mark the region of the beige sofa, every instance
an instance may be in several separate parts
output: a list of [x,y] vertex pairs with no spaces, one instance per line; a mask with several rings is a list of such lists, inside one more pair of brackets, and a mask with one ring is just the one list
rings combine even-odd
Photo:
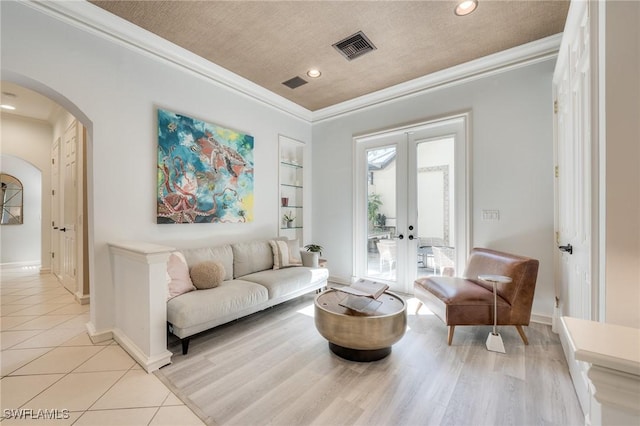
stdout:
[[224,264],[225,274],[224,281],[218,286],[210,289],[196,290],[174,297],[167,302],[167,320],[170,332],[182,340],[182,354],[187,354],[190,336],[256,312],[326,286],[329,272],[326,268],[314,268],[303,266],[296,266],[278,269],[273,269],[274,265],[273,252],[268,240],[260,240],[205,248],[181,250],[190,268],[200,262],[214,260]]

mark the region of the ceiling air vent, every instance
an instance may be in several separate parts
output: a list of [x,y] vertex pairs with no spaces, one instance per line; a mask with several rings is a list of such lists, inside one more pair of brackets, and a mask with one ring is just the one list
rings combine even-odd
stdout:
[[377,49],[373,44],[365,35],[361,30],[355,34],[333,45],[347,60],[352,60],[367,53]]
[[308,82],[300,77],[296,76],[282,83],[283,84],[288,87],[292,89],[294,89],[303,85],[307,83]]

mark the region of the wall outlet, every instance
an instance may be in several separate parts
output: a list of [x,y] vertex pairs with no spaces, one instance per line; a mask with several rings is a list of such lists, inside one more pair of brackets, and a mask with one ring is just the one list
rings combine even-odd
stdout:
[[489,210],[483,209],[482,212],[482,220],[487,221],[499,221],[500,219],[500,211],[498,210]]

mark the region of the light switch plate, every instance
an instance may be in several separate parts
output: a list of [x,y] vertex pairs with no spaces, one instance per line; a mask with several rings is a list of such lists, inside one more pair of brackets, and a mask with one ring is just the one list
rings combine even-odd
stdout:
[[489,210],[483,209],[482,212],[482,220],[487,221],[499,221],[500,219],[500,211],[498,210]]

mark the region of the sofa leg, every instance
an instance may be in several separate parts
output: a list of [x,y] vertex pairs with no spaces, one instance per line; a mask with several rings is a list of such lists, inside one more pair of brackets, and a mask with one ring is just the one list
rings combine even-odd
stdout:
[[187,354],[189,345],[190,339],[188,336],[187,338],[181,339],[182,349],[182,354],[185,355]]
[[529,343],[525,333],[522,327],[522,325],[517,325],[515,326],[519,334],[525,345],[528,345]]
[[417,315],[421,308],[422,308],[423,304],[421,301],[418,301],[417,308],[416,306],[415,314]]
[[452,341],[454,333],[455,327],[454,325],[450,325],[448,331],[448,345],[451,346]]

